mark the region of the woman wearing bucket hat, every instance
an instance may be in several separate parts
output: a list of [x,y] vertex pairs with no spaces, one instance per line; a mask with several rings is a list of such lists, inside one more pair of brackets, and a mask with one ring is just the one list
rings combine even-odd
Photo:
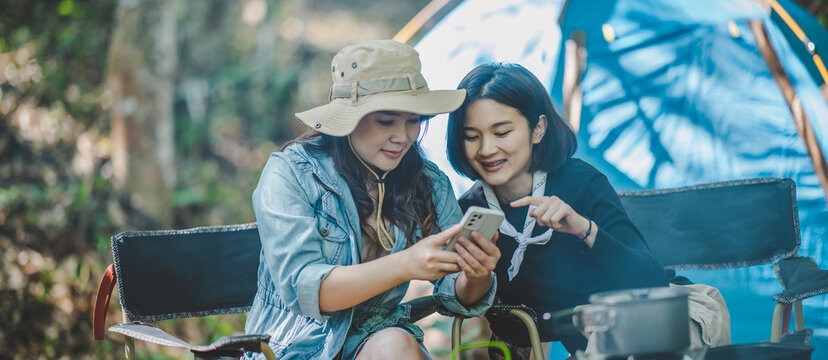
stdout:
[[246,323],[246,333],[271,334],[270,345],[280,359],[336,358],[428,358],[428,354],[421,344],[423,332],[409,321],[410,306],[400,303],[411,279],[431,280],[435,286],[434,297],[451,311],[468,316],[481,316],[493,301],[495,282],[492,272],[500,254],[493,241],[473,232],[474,242],[461,238],[456,253],[442,250],[447,240],[459,233],[460,210],[446,176],[434,164],[424,159],[417,143],[421,122],[436,114],[453,111],[464,102],[464,90],[430,90],[420,72],[419,54],[411,47],[389,40],[377,40],[343,48],[332,61],[333,84],[329,103],[295,115],[314,131],[291,142],[281,151],[271,155],[252,198],[262,244],[258,290]]

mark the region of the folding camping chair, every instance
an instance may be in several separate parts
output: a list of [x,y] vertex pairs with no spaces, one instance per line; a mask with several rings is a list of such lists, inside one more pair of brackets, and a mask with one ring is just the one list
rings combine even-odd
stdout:
[[[808,344],[813,330],[804,328],[801,300],[828,292],[828,271],[820,270],[812,258],[798,257],[797,252],[800,242],[799,224],[794,181],[790,179],[756,178],[661,190],[648,190],[620,193],[622,202],[630,217],[642,233],[656,257],[667,268],[681,270],[725,269],[773,263],[784,291],[773,298],[777,303],[773,313],[770,342],[791,342]],[[795,333],[787,333],[792,306],[795,314]]]
[[111,327],[108,330],[128,336],[125,346],[127,359],[134,359],[134,338],[161,345],[189,349],[196,358],[213,359],[228,357],[238,358],[246,351],[260,352],[270,359],[276,359],[267,343],[269,335],[225,336],[207,346],[195,346],[177,338],[152,325],[153,322],[172,319],[248,312],[257,289],[257,272],[261,246],[256,223],[179,230],[124,232],[112,237],[113,264],[108,267],[98,290],[93,323],[95,340],[103,340],[106,315],[111,291],[117,282],[124,322]]
[[[670,189],[620,192],[619,196],[632,222],[638,227],[656,258],[667,268],[678,270],[724,269],[773,263],[784,291],[773,297],[777,304],[773,312],[770,341],[808,344],[813,330],[804,328],[801,300],[828,292],[828,271],[820,270],[813,259],[796,256],[800,241],[799,225],[794,183],[791,179],[759,178],[724,182]],[[527,325],[535,358],[542,359],[536,327],[537,317],[532,309],[522,308],[524,313],[517,313],[518,305],[501,304],[493,307],[485,316],[516,316]],[[455,317],[451,342],[455,348],[461,343],[460,334],[463,318]],[[792,306],[795,314],[795,332],[787,334]]]
[[[107,310],[112,290],[117,283],[124,321],[111,327],[109,331],[126,335],[125,350],[127,359],[135,359],[135,347],[133,338],[161,345],[187,349],[200,359],[214,359],[239,358],[246,351],[261,352],[269,359],[276,359],[268,344],[269,335],[251,335],[225,336],[206,346],[192,345],[154,326],[155,322],[171,319],[242,313],[249,311],[257,289],[257,274],[261,246],[256,223],[235,225],[206,227],[183,230],[141,231],[120,233],[112,238],[113,264],[108,267],[99,286],[93,321],[94,339],[104,340]],[[436,311],[440,305],[431,295],[409,301],[412,321],[418,320]]]

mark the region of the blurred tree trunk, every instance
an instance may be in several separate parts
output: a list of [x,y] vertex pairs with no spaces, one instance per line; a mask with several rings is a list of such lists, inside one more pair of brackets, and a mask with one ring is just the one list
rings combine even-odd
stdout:
[[111,135],[113,148],[112,159],[115,186],[128,197],[131,205],[153,220],[157,225],[166,227],[172,224],[171,198],[176,176],[174,157],[173,130],[173,103],[175,70],[177,61],[176,46],[176,15],[170,0],[120,0],[117,5],[115,26],[110,45],[108,63],[107,86],[113,97]]

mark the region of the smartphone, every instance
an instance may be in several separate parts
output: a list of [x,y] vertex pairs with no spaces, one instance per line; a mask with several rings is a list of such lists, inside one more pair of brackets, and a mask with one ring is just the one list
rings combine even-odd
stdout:
[[470,233],[473,231],[477,231],[487,238],[491,239],[498,230],[501,223],[504,219],[504,215],[501,211],[492,209],[475,206],[471,206],[466,211],[461,221],[463,228],[461,232],[447,243],[445,249],[449,251],[455,251],[454,246],[460,236],[464,236],[468,239],[472,240]]

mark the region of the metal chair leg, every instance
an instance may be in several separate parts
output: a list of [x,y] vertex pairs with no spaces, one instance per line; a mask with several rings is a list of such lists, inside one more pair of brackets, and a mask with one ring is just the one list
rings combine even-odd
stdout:
[[267,360],[276,360],[275,354],[274,353],[266,341],[262,341],[260,346],[260,350]]
[[[458,316],[454,318],[452,326],[452,337],[451,341],[452,345],[452,350],[458,349],[461,344],[461,337],[462,325],[464,318]],[[458,352],[457,358],[459,358],[459,350]]]
[[804,330],[804,316],[803,311],[802,304],[801,300],[793,303],[793,309],[795,321],[795,330],[800,331]]
[[530,315],[524,311],[519,309],[510,309],[510,313],[520,319],[526,326],[530,336],[531,345],[535,360],[545,360],[537,328],[534,321]]
[[772,343],[780,343],[782,321],[783,315],[788,304],[781,303],[777,303],[775,307],[773,315],[772,322],[771,336],[769,341]]
[[[125,348],[125,356],[127,360],[135,360],[135,343],[133,338],[129,337],[125,337],[124,350]],[[122,307],[122,316],[123,322],[127,323],[131,321],[130,320],[127,315],[124,309]]]

